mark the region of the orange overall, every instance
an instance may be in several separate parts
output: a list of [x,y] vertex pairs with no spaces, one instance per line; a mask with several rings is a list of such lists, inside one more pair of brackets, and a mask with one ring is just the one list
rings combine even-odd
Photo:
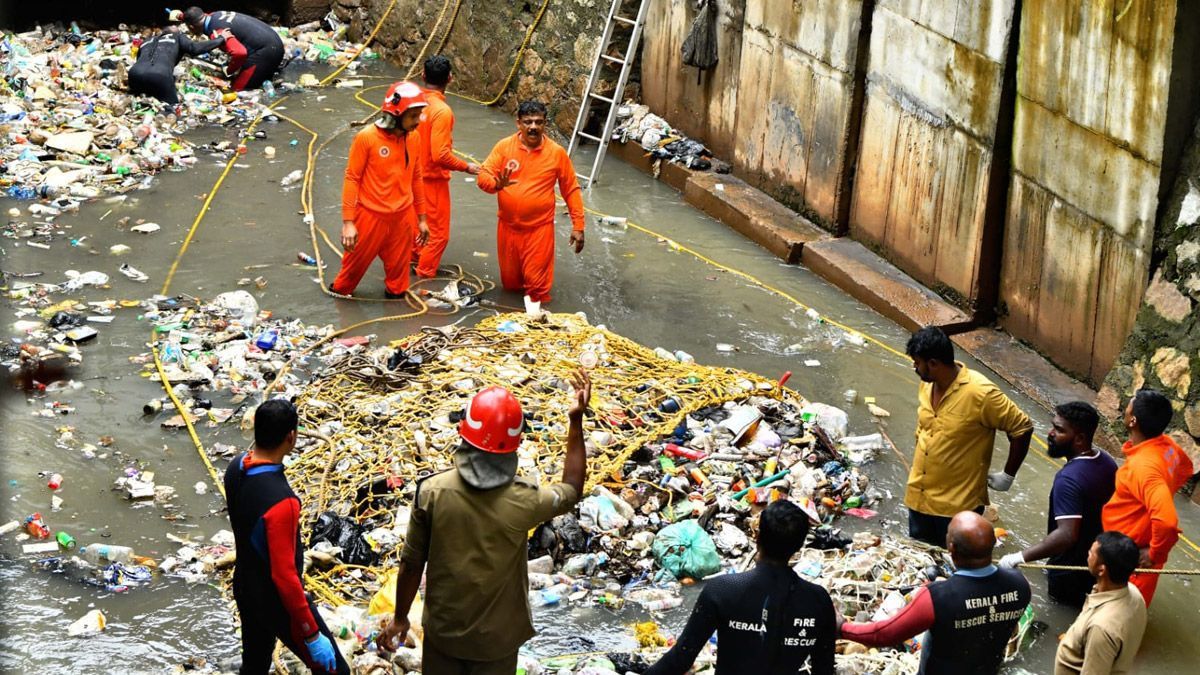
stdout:
[[[1189,458],[1171,438],[1164,434],[1135,445],[1127,441],[1122,448],[1128,460],[1117,470],[1115,492],[1102,511],[1102,526],[1105,531],[1118,531],[1127,535],[1141,548],[1148,548],[1152,567],[1159,570],[1165,565],[1170,551],[1179,538],[1178,517],[1172,497],[1193,474],[1193,467]],[[1158,581],[1159,574],[1134,574],[1129,580],[1140,590],[1147,607],[1151,603]]]
[[417,248],[418,262],[416,272],[418,277],[429,278],[436,276],[440,261],[448,243],[450,228],[450,192],[449,183],[451,171],[467,172],[468,163],[456,156],[453,151],[452,135],[454,123],[453,112],[446,102],[444,93],[435,89],[425,89],[425,95],[428,103],[419,128],[423,140],[422,165],[427,221],[429,236],[425,246]]
[[[572,163],[564,148],[544,136],[539,148],[529,149],[523,144],[517,133],[496,143],[477,179],[478,186],[486,192],[498,195],[498,257],[502,284],[506,289],[522,291],[536,302],[549,302],[554,270],[554,251],[555,183],[566,202],[573,230],[582,232],[584,228],[584,210],[581,193]],[[518,183],[497,191],[495,175],[506,168],[512,168],[511,178]]]
[[418,218],[426,209],[420,160],[421,140],[418,132],[397,136],[372,125],[357,133],[352,143],[343,185],[342,202],[342,219],[353,222],[358,231],[357,246],[343,254],[341,270],[330,289],[344,295],[352,293],[376,257],[383,259],[387,292],[394,295],[404,294],[409,286],[409,267]]

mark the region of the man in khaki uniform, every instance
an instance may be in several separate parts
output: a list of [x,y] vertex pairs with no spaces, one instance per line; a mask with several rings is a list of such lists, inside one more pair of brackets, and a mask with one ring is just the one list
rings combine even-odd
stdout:
[[[909,537],[943,547],[951,517],[962,511],[980,512],[989,502],[987,489],[1008,491],[1027,453],[1033,430],[1032,421],[987,378],[956,361],[952,342],[938,327],[927,327],[915,332],[908,342],[906,350],[920,379],[916,444],[904,502],[909,510]],[[996,431],[1006,432],[1011,448],[1003,470],[989,474]]]
[[1133,672],[1132,664],[1140,645],[1147,623],[1147,610],[1138,587],[1128,582],[1139,561],[1140,551],[1132,538],[1118,532],[1110,531],[1099,535],[1089,551],[1087,565],[1097,582],[1093,592],[1086,598],[1083,610],[1058,644],[1054,675],[1123,675]]
[[587,468],[582,423],[592,389],[589,377],[582,369],[571,376],[575,399],[571,407],[562,482],[543,487],[515,478],[518,448],[524,421],[520,403],[505,389],[493,386],[478,393],[467,406],[459,429],[462,441],[455,455],[456,469],[432,476],[418,484],[400,564],[393,620],[376,640],[382,649],[394,650],[410,628],[407,616],[426,567],[423,672],[431,674],[512,675],[516,670],[519,647],[535,634],[528,600],[527,539],[530,529],[573,508],[582,493]]

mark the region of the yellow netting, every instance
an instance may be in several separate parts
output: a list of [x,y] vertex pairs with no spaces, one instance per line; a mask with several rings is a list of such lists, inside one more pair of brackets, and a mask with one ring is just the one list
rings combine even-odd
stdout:
[[[320,446],[305,451],[287,471],[303,505],[301,531],[310,532],[319,514],[330,510],[376,528],[401,527],[416,479],[451,468],[459,437],[451,416],[461,412],[472,395],[488,385],[506,386],[520,399],[529,418],[522,445],[520,473],[543,482],[559,479],[571,389],[565,377],[578,366],[582,352],[594,352],[592,412],[584,427],[589,441],[588,488],[599,482],[619,482],[623,462],[644,444],[669,436],[689,412],[754,395],[784,398],[796,406],[804,403],[797,395],[762,377],[736,369],[701,366],[662,358],[650,349],[604,329],[593,327],[579,315],[552,314],[539,321],[519,313],[488,318],[474,328],[428,329],[387,346],[354,353],[330,364],[297,400],[302,426],[320,437]],[[332,604],[364,604],[378,585],[376,576],[397,562],[402,541],[381,541],[381,559],[374,568],[343,566],[309,573],[305,584],[320,600]]]

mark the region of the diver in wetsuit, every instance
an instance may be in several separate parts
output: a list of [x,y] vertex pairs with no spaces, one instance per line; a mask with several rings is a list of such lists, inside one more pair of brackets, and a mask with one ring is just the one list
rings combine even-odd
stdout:
[[183,34],[173,29],[169,29],[141,43],[135,64],[128,71],[128,88],[132,94],[145,94],[174,106],[179,102],[173,70],[184,55],[197,56],[210,52],[222,46],[225,41],[224,37],[203,41],[193,41]]
[[257,88],[277,73],[284,56],[284,46],[281,37],[266,23],[241,13],[229,11],[207,13],[193,5],[184,12],[183,19],[194,33],[214,37],[228,31],[224,47],[230,58],[227,74],[231,79],[231,87],[237,91]]
[[301,504],[285,477],[282,459],[295,448],[298,418],[295,406],[284,399],[271,399],[259,405],[254,416],[255,445],[251,451],[238,455],[229,465],[224,478],[229,517],[235,537],[237,557],[233,578],[233,593],[242,624],[242,673],[267,674],[278,638],[315,673],[349,674],[351,670],[334,643],[330,632],[306,592],[301,578],[303,558],[298,525]]

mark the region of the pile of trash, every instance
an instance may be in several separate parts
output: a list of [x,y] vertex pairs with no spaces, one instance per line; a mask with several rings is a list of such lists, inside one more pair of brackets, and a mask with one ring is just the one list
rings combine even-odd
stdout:
[[617,116],[620,123],[613,133],[612,140],[623,143],[633,142],[638,144],[653,158],[681,164],[687,168],[699,171],[711,170],[717,173],[728,173],[732,170],[729,164],[716,158],[701,142],[689,138],[662,118],[650,112],[648,106],[631,102],[619,106]]
[[[207,124],[243,127],[266,112],[265,106],[277,93],[274,83],[267,82],[262,90],[231,93],[220,66],[225,57],[221,51],[182,61],[176,70],[182,104],[173,108],[149,97],[129,95],[124,82],[142,40],[160,28],[83,31],[73,21],[69,27],[51,26],[0,38],[3,72],[0,81],[0,134],[6,141],[0,149],[0,187],[7,196],[22,200],[48,200],[43,210],[65,209],[104,194],[121,193],[147,185],[153,174],[163,170],[181,170],[198,162],[197,147],[182,137],[185,131]],[[325,20],[291,28],[276,28],[284,39],[287,60],[346,66],[352,74],[361,60],[377,58],[372,51],[342,40],[347,29],[331,14]],[[229,142],[208,149],[226,155],[245,151],[245,147]],[[302,86],[318,84],[312,73],[304,73]],[[299,85],[281,84],[278,93],[286,93]]]

